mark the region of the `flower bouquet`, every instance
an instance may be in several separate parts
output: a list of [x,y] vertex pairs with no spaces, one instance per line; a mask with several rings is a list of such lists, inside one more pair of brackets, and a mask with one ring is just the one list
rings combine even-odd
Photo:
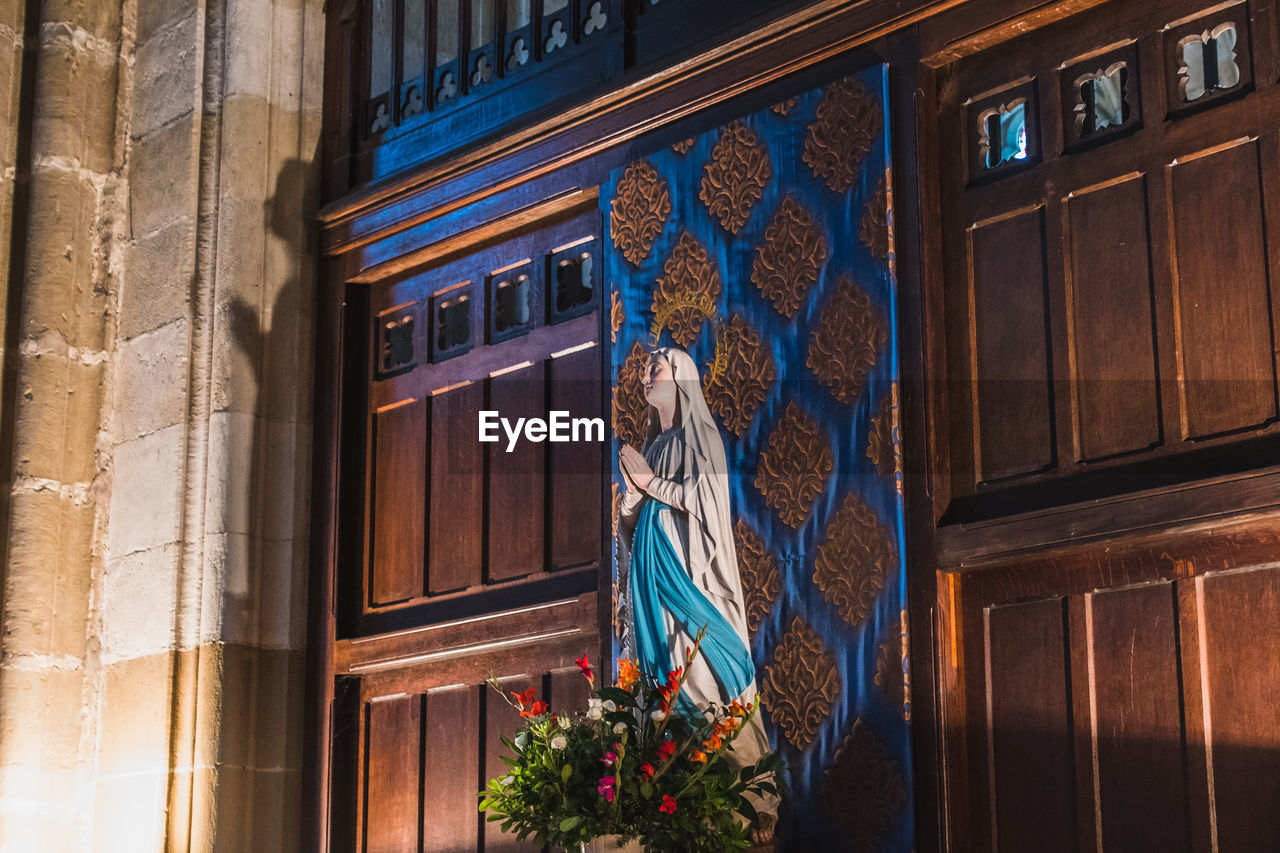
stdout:
[[[757,703],[712,706],[695,715],[681,714],[676,705],[690,664],[697,658],[701,632],[681,665],[659,683],[641,676],[634,661],[618,660],[618,685],[594,690],[585,713],[555,714],[531,690],[509,696],[527,722],[513,740],[502,739],[513,754],[502,759],[511,767],[506,776],[490,780],[479,805],[491,822],[501,821],[503,831],[568,850],[578,850],[593,839],[616,834],[621,844],[638,840],[649,851],[728,851],[749,849],[749,829],[742,821],[757,816],[748,796],[779,795],[779,755],[773,751],[751,765],[738,768],[727,759],[734,740],[758,710]],[[595,688],[594,674],[585,655],[576,661],[584,677]]]

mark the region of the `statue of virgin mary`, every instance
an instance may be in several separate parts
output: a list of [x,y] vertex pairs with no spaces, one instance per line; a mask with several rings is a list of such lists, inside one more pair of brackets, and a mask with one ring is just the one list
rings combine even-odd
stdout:
[[[618,459],[627,488],[620,505],[618,548],[625,609],[629,610],[623,646],[637,658],[640,669],[661,682],[671,670],[684,664],[685,652],[700,629],[706,628],[700,653],[690,668],[679,699],[687,713],[697,706],[756,701],[755,669],[750,653],[745,604],[730,521],[730,494],[723,441],[703,396],[695,361],[680,348],[654,349],[643,371],[643,391],[649,404],[647,433],[642,452],[625,444]],[[734,742],[728,758],[741,766],[753,763],[770,748],[758,713]],[[771,836],[772,813],[755,827],[758,842]],[[775,804],[760,804],[765,812],[776,812]]]

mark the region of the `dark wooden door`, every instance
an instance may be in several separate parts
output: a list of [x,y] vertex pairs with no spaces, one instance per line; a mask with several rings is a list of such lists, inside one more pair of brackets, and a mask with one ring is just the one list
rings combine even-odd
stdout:
[[930,59],[932,184],[941,212],[925,255],[933,271],[932,366],[949,381],[935,386],[937,564],[936,640],[945,845],[964,850],[1260,851],[1280,849],[1280,824],[1265,803],[1280,795],[1280,625],[1273,471],[1280,420],[1276,357],[1280,260],[1280,57],[1271,2],[1054,3],[1020,21],[1003,21],[992,3],[989,30],[967,30]]
[[[520,721],[516,711],[484,682],[491,677],[507,692],[531,687],[557,711],[583,707],[588,691],[572,660],[585,652],[597,661],[601,647],[599,594],[605,545],[604,400],[606,358],[600,307],[600,217],[592,197],[540,220],[495,221],[442,251],[402,243],[389,251],[416,259],[395,264],[393,272],[348,277],[341,337],[342,405],[332,650],[331,849],[376,852],[535,849],[500,833],[479,814],[477,794],[488,778],[503,772],[501,736],[511,736]],[[548,418],[552,410],[601,420],[599,437],[572,443],[509,439],[499,426],[496,443],[480,441],[480,413],[491,410],[514,424],[517,418]]]

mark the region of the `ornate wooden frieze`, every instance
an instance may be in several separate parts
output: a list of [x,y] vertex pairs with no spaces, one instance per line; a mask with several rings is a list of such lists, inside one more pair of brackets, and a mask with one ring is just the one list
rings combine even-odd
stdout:
[[442,290],[431,301],[432,331],[431,348],[432,360],[438,362],[461,354],[472,349],[472,282],[465,282]]
[[611,343],[617,343],[617,334],[625,321],[626,315],[625,308],[621,300],[619,292],[614,289],[611,293],[610,324],[610,329]]
[[798,529],[811,512],[815,499],[833,468],[833,455],[829,440],[811,417],[792,400],[769,437],[765,450],[760,455],[755,484],[769,506],[775,510],[783,522]]
[[618,373],[617,382],[613,390],[612,413],[612,424],[614,433],[622,443],[630,444],[639,448],[645,437],[648,405],[642,391],[642,372],[648,359],[648,353],[642,343],[636,341]]
[[632,265],[640,265],[646,259],[672,210],[672,206],[668,184],[648,161],[641,159],[628,166],[617,186],[617,191],[610,205],[610,229],[612,243]]
[[698,334],[705,318],[711,315],[722,290],[721,277],[716,261],[710,258],[707,250],[686,230],[681,235],[663,267],[663,275],[657,279],[653,295],[652,307],[658,329],[664,327],[670,330],[672,338],[679,346],[687,348]]
[[488,339],[490,343],[497,343],[528,332],[534,325],[534,266],[531,262],[524,262],[517,266],[495,272],[488,277]]
[[820,727],[829,718],[833,704],[840,695],[842,684],[834,657],[825,647],[821,638],[798,614],[776,648],[771,662],[764,668],[760,683],[760,696],[770,718],[786,739],[798,748],[804,749],[812,743]]
[[890,227],[888,213],[888,175],[886,174],[878,183],[872,198],[865,204],[860,231],[860,239],[877,259],[886,260],[890,250]]
[[815,175],[834,191],[844,193],[851,187],[858,173],[858,168],[883,126],[881,107],[875,95],[861,83],[851,78],[844,78],[829,85],[816,110],[815,120],[809,127],[802,157]]
[[588,238],[553,251],[548,257],[547,286],[547,309],[549,323],[558,323],[590,312],[595,304],[595,295],[599,289],[599,245],[596,239]]
[[753,636],[769,612],[782,587],[776,559],[756,532],[743,519],[737,519],[734,530],[738,564],[746,600],[748,628]]
[[814,563],[813,580],[827,601],[833,605],[848,624],[855,629],[861,626],[868,616],[878,595],[886,586],[889,576],[897,568],[897,550],[889,530],[877,517],[874,511],[851,492],[846,497],[827,526],[825,540],[818,545]]
[[382,375],[388,375],[410,369],[416,364],[415,345],[416,306],[409,304],[382,312],[377,318],[380,353],[378,372]]
[[857,719],[845,737],[824,774],[822,798],[824,810],[842,830],[849,849],[861,853],[873,853],[880,849],[883,836],[898,817],[907,797],[905,781],[902,770],[883,740],[873,732],[862,719]]
[[788,195],[779,206],[764,233],[764,241],[758,249],[752,266],[751,279],[778,312],[788,318],[793,317],[811,287],[817,280],[828,253],[825,236],[811,213]]
[[865,291],[855,285],[847,278],[841,278],[828,305],[823,309],[818,327],[812,332],[806,365],[841,403],[850,403],[860,394],[882,348],[888,340],[887,320]]
[[889,393],[883,395],[876,415],[871,418],[866,455],[881,476],[894,476],[898,492],[902,493],[903,468],[899,418],[899,384],[894,382]]
[[685,156],[693,148],[696,143],[696,137],[690,137],[690,138],[682,140],[673,144],[672,148],[678,155]]
[[746,222],[773,175],[773,166],[767,149],[754,132],[739,120],[724,127],[704,169],[699,196],[714,218],[731,234],[737,234]]
[[741,435],[750,424],[758,407],[766,398],[776,379],[776,369],[770,349],[762,345],[760,334],[750,327],[741,315],[735,314],[722,328],[719,344],[724,356],[724,370],[718,373],[709,370],[703,378],[703,392],[710,410],[719,417],[724,427],[736,435]]

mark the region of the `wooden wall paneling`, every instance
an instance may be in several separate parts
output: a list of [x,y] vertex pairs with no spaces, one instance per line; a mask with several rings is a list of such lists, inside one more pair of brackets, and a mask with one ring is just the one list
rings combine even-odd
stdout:
[[1096,775],[1093,700],[1093,683],[1089,677],[1092,651],[1088,630],[1089,624],[1088,601],[1082,596],[1069,596],[1065,598],[1068,672],[1076,675],[1070,679],[1070,690],[1073,762],[1076,769],[1074,776],[1074,817],[1078,846],[1081,851],[1103,849],[1099,841],[1101,830],[1098,807],[1098,779]]
[[425,700],[424,774],[422,823],[423,853],[451,853],[478,848],[483,815],[478,812],[477,794],[488,780],[477,779],[480,764],[480,692],[489,689],[486,685],[469,685],[427,691]]
[[483,401],[483,385],[477,381],[461,387],[434,394],[431,399],[429,551],[427,586],[429,593],[439,593],[478,585],[481,581],[484,468],[483,451],[474,431]]
[[369,589],[369,604],[374,607],[412,598],[421,594],[423,587],[426,490],[426,443],[427,421],[425,400],[410,399],[375,412],[373,433],[375,445],[373,512]]
[[419,849],[422,695],[399,695],[388,697],[378,697],[367,703],[366,724],[364,843],[361,849],[367,853],[403,853]]
[[985,610],[988,759],[990,770],[990,821],[998,850],[1070,851],[1076,848],[1074,817],[1075,799],[1070,700],[1064,617],[1064,598],[1050,598],[1023,603],[989,607]]
[[1280,834],[1280,811],[1274,807],[1280,800],[1280,569],[1272,566],[1213,574],[1196,578],[1200,606],[1201,686],[1205,704],[1205,731],[1208,737],[1210,807],[1214,809],[1217,850],[1247,853],[1275,850]]
[[975,224],[969,230],[970,279],[969,283],[971,364],[974,386],[975,451],[979,481],[989,481],[1046,470],[1056,464],[1050,354],[1048,348],[1048,299],[1045,263],[1045,227],[1043,206],[1035,206]]
[[1182,438],[1197,438],[1262,424],[1276,417],[1275,365],[1257,141],[1245,138],[1177,158],[1169,167],[1169,194],[1175,262],[1174,314],[1182,385]]
[[[953,572],[939,572],[937,584],[937,684],[940,728],[942,732],[940,747],[943,809],[942,820],[943,849],[964,849],[961,840],[969,840],[977,847],[985,837],[989,846],[990,821],[977,816],[976,802],[986,801],[979,793],[985,790],[985,762],[969,758],[982,755],[978,731],[984,727],[970,722],[984,720],[984,712],[977,697],[983,691],[970,689],[966,678],[973,670],[965,665],[971,660],[982,660],[982,632],[964,630],[970,623],[961,607],[961,575]],[[966,639],[969,645],[976,645],[977,658],[967,656]],[[974,779],[980,775],[984,782],[976,785]]]
[[1176,598],[1173,583],[1163,582],[1083,595],[1086,615],[1086,637],[1094,777],[1098,780],[1094,809],[1101,832],[1101,850],[1188,850],[1187,786],[1183,763],[1183,728],[1178,656]]
[[1188,818],[1191,846],[1194,851],[1212,850],[1211,794],[1208,771],[1204,681],[1202,663],[1202,599],[1199,579],[1191,578],[1175,582],[1179,623],[1179,644],[1184,725],[1184,756],[1188,793]]
[[[585,712],[592,688],[576,666],[572,668],[563,668],[551,671],[549,678],[548,700],[553,711],[558,714],[563,713]],[[602,684],[601,679],[606,679],[609,669],[592,654],[590,658],[596,675],[597,685]]]
[[[601,538],[603,507],[608,499],[602,490],[607,479],[603,470],[601,442],[589,441],[550,444],[550,564],[551,569],[578,566],[602,560]],[[594,346],[553,359],[549,361],[550,411],[568,411],[571,418],[604,418],[602,387],[602,346]]]
[[[484,724],[484,748],[483,771],[484,779],[505,775],[508,767],[500,758],[509,752],[500,740],[504,735],[510,741],[520,727],[521,721],[518,711],[487,687],[483,690]],[[483,827],[483,850],[487,853],[524,853],[540,850],[532,842],[521,842],[512,835],[502,834],[499,823],[492,823],[485,821]],[[499,677],[497,681],[503,691],[520,693],[530,687],[535,687],[538,698],[545,700],[544,679],[540,678],[534,679],[527,676]]]
[[[505,433],[501,430],[500,441],[484,445],[488,456],[487,541],[486,577],[488,581],[502,581],[542,571],[544,567],[545,462],[548,443],[528,440],[522,435],[510,451]],[[514,424],[517,418],[546,418],[545,361],[490,378],[487,408]]]
[[1068,261],[1067,293],[1068,341],[1076,414],[1076,461],[1091,460],[1152,447],[1161,443],[1161,420],[1149,252],[1145,175],[1135,172],[1108,182],[1072,192],[1062,202]]

